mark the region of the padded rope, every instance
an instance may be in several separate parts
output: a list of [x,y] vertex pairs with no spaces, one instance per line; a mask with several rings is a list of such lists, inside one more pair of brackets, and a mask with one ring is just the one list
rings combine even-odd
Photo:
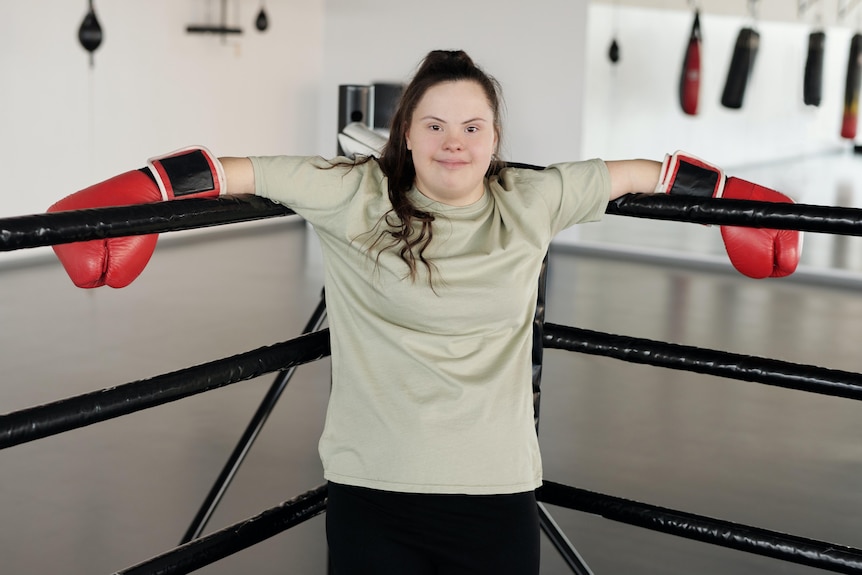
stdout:
[[[289,215],[294,215],[293,211],[267,199],[254,196],[224,196],[205,199],[192,198],[176,201],[39,214],[0,219],[0,252],[98,239],[175,231]],[[680,221],[693,223],[786,229],[844,235],[862,235],[862,209],[800,204],[792,204],[651,194],[628,194],[608,203],[606,213],[651,219]]]
[[322,359],[330,354],[329,329],[323,330],[285,342],[189,368],[23,410],[0,416],[0,449],[42,438],[135,412],[280,370]]
[[327,500],[327,485],[322,485],[280,505],[265,511],[260,514],[180,546],[129,568],[115,572],[115,575],[177,575],[189,573],[261,542],[316,516],[325,511]]
[[705,374],[857,400],[862,400],[862,375],[855,373],[765,358],[712,350],[633,337],[608,334],[585,329],[546,323],[544,327],[544,344],[546,348],[559,349],[609,357],[625,361]]
[[251,195],[235,195],[216,198],[189,198],[178,201],[170,201],[29,215],[0,219],[0,251],[9,251],[90,240],[184,230],[295,214],[292,210],[267,199]]
[[537,492],[537,499],[546,503],[597,515],[616,521],[711,544],[840,573],[851,574],[862,574],[862,550],[855,548],[781,533],[642,503],[546,481]]

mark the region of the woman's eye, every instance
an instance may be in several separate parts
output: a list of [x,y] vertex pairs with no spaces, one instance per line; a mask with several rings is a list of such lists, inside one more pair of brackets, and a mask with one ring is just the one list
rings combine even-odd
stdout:
[[478,131],[478,127],[474,126],[470,126],[466,128],[466,132],[470,133],[474,133]]
[[432,125],[430,125],[429,128],[433,131],[439,131],[442,129],[440,125],[434,124]]

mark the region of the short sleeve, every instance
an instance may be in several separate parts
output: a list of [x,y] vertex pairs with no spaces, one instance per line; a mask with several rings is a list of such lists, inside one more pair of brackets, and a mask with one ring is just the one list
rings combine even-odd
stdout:
[[610,178],[605,161],[598,159],[555,164],[540,170],[534,170],[521,168],[505,169],[501,172],[499,179],[500,185],[505,189],[519,188],[523,192],[540,197],[548,212],[548,220],[552,236],[569,227],[578,223],[600,220],[606,210],[610,195]]
[[343,210],[362,192],[379,196],[383,185],[383,176],[376,161],[372,160],[363,163],[355,164],[345,159],[328,160],[320,157],[284,156],[250,156],[254,171],[256,195],[267,198],[291,208],[302,217],[314,224],[322,219],[326,219]]

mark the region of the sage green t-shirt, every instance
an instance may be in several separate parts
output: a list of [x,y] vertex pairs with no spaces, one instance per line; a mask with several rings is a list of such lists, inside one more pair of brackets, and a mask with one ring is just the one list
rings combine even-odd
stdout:
[[541,171],[509,168],[488,181],[483,198],[466,207],[454,207],[431,201],[414,188],[408,195],[417,207],[435,214],[433,240],[424,255],[433,264],[432,285],[421,263],[417,280],[408,279],[408,268],[394,249],[371,248],[390,208],[385,177],[375,160],[355,166],[336,166],[321,158],[277,156],[252,158],[257,194],[288,206],[312,225],[320,238],[324,258],[326,299],[332,351],[332,389],[319,450],[328,481],[391,491],[423,493],[500,494],[530,491],[541,485],[541,462],[533,415],[531,376],[532,319],[535,313],[540,268],[552,238],[562,229],[579,222],[599,220],[608,205],[610,183],[606,165],[600,160],[558,164]]

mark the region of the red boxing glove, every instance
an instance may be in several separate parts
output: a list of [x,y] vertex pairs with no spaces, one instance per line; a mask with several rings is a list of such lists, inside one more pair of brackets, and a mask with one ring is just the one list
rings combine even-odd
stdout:
[[[730,226],[721,226],[721,232],[729,258],[734,267],[741,273],[752,278],[781,277],[794,273],[800,259],[802,244],[802,234],[796,230],[783,230]],[[723,198],[782,203],[794,203],[790,198],[774,190],[734,177],[726,178],[722,170],[681,151],[665,157],[656,193],[680,194],[710,198]]]
[[[53,212],[135,204],[190,197],[216,197],[223,191],[225,180],[220,161],[203,147],[190,147],[162,156],[150,159],[146,168],[127,172],[72,194],[52,205],[47,211]],[[55,245],[53,249],[75,285],[82,288],[93,288],[105,285],[116,288],[126,287],[143,271],[156,246],[158,234],[151,234]]]

